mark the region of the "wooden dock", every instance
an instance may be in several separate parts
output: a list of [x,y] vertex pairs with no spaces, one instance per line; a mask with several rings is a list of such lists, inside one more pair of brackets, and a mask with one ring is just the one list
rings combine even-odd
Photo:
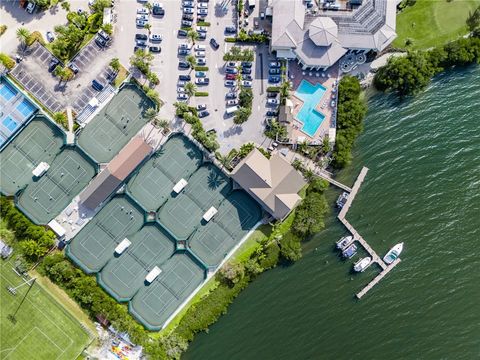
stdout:
[[[345,217],[359,189],[365,178],[369,168],[363,167],[355,182],[343,207],[339,213],[338,218],[344,225],[352,235],[355,240],[358,241],[369,254],[373,262],[377,263],[381,267],[382,271],[368,284],[355,296],[360,299],[370,290],[402,260],[398,257],[393,263],[387,266],[383,260],[366,241],[351,224],[347,221]],[[347,188],[345,185],[343,189]]]

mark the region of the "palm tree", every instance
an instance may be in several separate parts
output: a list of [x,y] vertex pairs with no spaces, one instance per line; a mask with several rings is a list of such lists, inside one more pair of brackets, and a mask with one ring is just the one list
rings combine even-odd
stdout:
[[153,8],[153,5],[149,2],[148,2],[144,4],[145,9],[146,8],[151,12]]
[[31,35],[30,31],[26,28],[25,27],[21,27],[17,29],[16,34],[17,38],[20,42],[21,43],[23,48],[23,52],[25,52],[27,46],[27,42],[29,38]]
[[308,169],[305,170],[304,175],[304,176],[308,182],[310,182],[315,178],[315,174],[312,170],[308,168]]
[[61,3],[61,7],[66,11],[69,12],[70,10],[70,3],[66,1],[65,1]]
[[167,133],[169,131],[170,123],[168,120],[164,119],[155,118],[153,121],[153,124],[154,126],[162,129],[164,133]]
[[288,99],[290,96],[290,91],[292,87],[292,85],[290,81],[284,81],[280,87],[280,94],[281,102],[284,103],[286,99]]
[[196,65],[196,58],[192,55],[188,55],[185,59],[189,64],[192,70]]
[[157,111],[153,108],[149,108],[145,111],[144,116],[149,120],[147,121],[151,121],[155,119],[157,115]]
[[144,27],[148,32],[150,35],[151,29],[151,25],[152,24],[148,23],[144,25]]
[[64,79],[66,75],[65,74],[65,69],[59,65],[58,64],[54,70],[54,75],[58,77],[59,79],[59,83],[61,83]]
[[230,153],[226,155],[222,155],[220,152],[216,152],[215,155],[215,156],[222,166],[222,168],[225,168],[230,169],[230,164],[232,160],[232,157]]
[[118,73],[120,69],[120,63],[118,58],[112,58],[109,64],[111,68],[116,72],[114,73]]
[[187,34],[187,37],[191,40],[194,45],[195,43],[195,41],[199,39],[199,35],[197,31],[193,30],[189,30]]
[[157,75],[153,72],[149,72],[147,75],[147,78],[150,83],[154,85],[158,85],[159,83],[159,79]]
[[189,82],[185,84],[185,91],[188,96],[191,97],[195,94],[196,90],[196,87],[194,83],[190,82]]
[[301,141],[303,142],[298,143],[298,150],[302,153],[307,153],[308,151],[308,143],[305,141]]

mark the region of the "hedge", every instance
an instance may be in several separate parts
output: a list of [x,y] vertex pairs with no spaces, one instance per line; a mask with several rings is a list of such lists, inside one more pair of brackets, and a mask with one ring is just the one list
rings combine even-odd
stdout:
[[15,60],[11,58],[11,57],[4,53],[0,53],[0,62],[9,70],[13,69],[15,65]]
[[197,26],[209,26],[212,24],[209,22],[201,21],[197,21]]
[[5,25],[0,25],[0,35],[3,35],[7,29],[7,26]]
[[276,93],[280,92],[280,87],[276,86],[271,86],[267,87],[267,92],[276,92]]
[[195,97],[205,97],[209,95],[209,93],[207,92],[195,92]]
[[208,71],[209,69],[209,67],[207,66],[195,66],[195,71]]
[[45,41],[43,38],[42,34],[38,31],[35,31],[31,33],[26,42],[27,45],[30,46],[36,41],[38,41],[40,44],[45,45]]
[[226,42],[232,43],[236,42],[236,38],[232,37],[227,37],[223,40]]

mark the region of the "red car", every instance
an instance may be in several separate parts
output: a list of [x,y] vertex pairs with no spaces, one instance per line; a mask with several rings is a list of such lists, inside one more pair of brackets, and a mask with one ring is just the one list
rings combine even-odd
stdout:
[[234,80],[236,79],[236,75],[234,74],[226,74],[225,79],[228,80]]

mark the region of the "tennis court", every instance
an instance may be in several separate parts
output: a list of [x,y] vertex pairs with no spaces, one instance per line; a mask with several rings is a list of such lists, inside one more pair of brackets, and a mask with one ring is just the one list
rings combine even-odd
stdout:
[[165,322],[188,297],[203,281],[205,277],[205,272],[193,258],[187,253],[176,253],[163,264],[161,273],[154,282],[149,285],[143,285],[138,292],[129,303],[129,310],[148,330],[160,330]]
[[97,276],[97,280],[102,287],[118,301],[126,301],[130,300],[144,283],[146,275],[156,266],[162,267],[162,264],[173,255],[175,248],[174,242],[157,224],[146,224],[141,230],[129,238],[131,245],[120,255],[115,255],[107,264]]
[[1,177],[0,188],[1,192],[6,195],[13,195],[32,181],[32,170],[41,162],[45,162],[51,164],[53,160],[61,150],[64,143],[64,133],[43,116],[37,115],[23,130],[23,131],[0,152],[0,179]]
[[183,135],[177,135],[169,139],[141,168],[132,178],[127,185],[127,190],[143,207],[149,211],[156,211],[167,199],[176,183],[182,178],[188,179],[201,164],[202,160],[202,154],[198,148],[193,144]]
[[230,179],[223,174],[217,167],[212,164],[208,164],[199,168],[191,177],[184,191],[174,198],[170,198],[164,206],[160,209],[158,217],[160,222],[172,235],[177,240],[186,240],[201,223],[202,217],[211,206],[217,207],[232,189]]
[[31,220],[37,224],[46,224],[60,213],[71,201],[90,181],[95,176],[96,170],[96,165],[90,160],[86,156],[79,148],[73,147],[66,147],[57,156],[50,165],[50,169],[39,179],[30,183],[17,199],[17,206],[29,216]]
[[130,84],[123,87],[119,92],[86,126],[81,132],[78,139],[78,144],[94,159],[100,163],[108,163],[149,120],[143,115],[148,108],[155,108],[154,104],[136,85]]
[[67,255],[79,266],[87,273],[99,272],[114,255],[115,247],[126,237],[131,236],[139,231],[143,224],[144,220],[144,213],[133,200],[126,196],[121,195],[115,197],[104,206],[99,212],[72,240],[66,250]]

